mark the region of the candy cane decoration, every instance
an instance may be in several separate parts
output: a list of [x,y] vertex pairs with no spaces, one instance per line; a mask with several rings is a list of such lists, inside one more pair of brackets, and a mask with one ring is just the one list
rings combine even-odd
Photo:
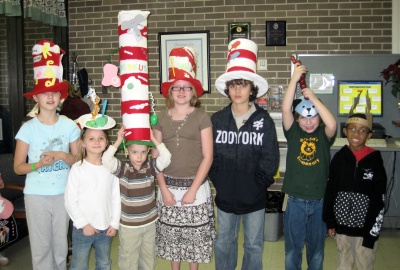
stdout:
[[[299,81],[298,80],[298,84],[299,84],[301,89],[307,88],[306,81],[306,75],[307,74],[303,73]],[[302,65],[300,60],[298,60],[293,56],[291,56],[291,60],[293,64],[300,63],[298,64]]]

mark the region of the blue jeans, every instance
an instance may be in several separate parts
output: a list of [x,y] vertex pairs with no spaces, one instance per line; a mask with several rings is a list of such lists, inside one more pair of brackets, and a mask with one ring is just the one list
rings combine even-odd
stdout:
[[238,250],[238,233],[240,221],[242,219],[244,234],[244,253],[243,257],[242,270],[262,270],[262,256],[264,245],[264,221],[265,211],[264,209],[247,214],[239,215],[224,212],[217,207],[218,225],[218,232],[215,244],[215,262],[216,270],[234,270],[237,264]]
[[286,210],[284,217],[284,228],[285,250],[285,270],[301,270],[302,258],[302,251],[305,243],[306,247],[306,255],[308,267],[308,270],[315,270],[323,268],[324,250],[324,244],[327,231],[326,226],[322,219],[323,199],[317,200],[306,200],[290,196],[289,195]]
[[93,244],[95,251],[96,270],[105,269],[111,270],[111,263],[110,254],[112,237],[106,236],[106,230],[100,232],[91,236],[85,236],[82,229],[77,229],[73,226],[72,239],[72,258],[71,263],[70,270],[84,270],[88,269],[88,262],[90,251]]

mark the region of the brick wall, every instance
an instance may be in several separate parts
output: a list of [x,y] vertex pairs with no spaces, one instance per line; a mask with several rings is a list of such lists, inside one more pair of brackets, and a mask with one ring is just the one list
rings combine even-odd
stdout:
[[[118,12],[122,10],[148,10],[152,13],[148,17],[148,34],[150,90],[156,98],[156,110],[164,109],[164,99],[159,93],[159,65],[158,32],[166,32],[210,30],[211,78],[211,93],[201,96],[202,104],[210,114],[224,107],[229,101],[226,97],[222,97],[214,88],[215,79],[225,71],[228,37],[228,22],[251,22],[251,39],[259,45],[258,57],[267,59],[267,71],[257,72],[266,78],[271,86],[287,84],[290,77],[290,55],[294,53],[323,54],[374,54],[391,53],[391,0],[379,1],[367,0],[363,1],[337,0],[323,1],[309,0],[219,0],[199,1],[195,0],[181,1],[160,0],[156,1],[140,0],[106,0],[88,1],[74,0],[69,2],[69,33],[70,51],[77,54],[80,67],[86,68],[99,96],[109,100],[108,114],[115,116],[119,124],[119,90],[111,87],[108,94],[101,94],[102,67],[107,61],[109,53],[118,47],[117,20]],[[287,46],[265,46],[265,25],[267,21],[282,20],[287,22]],[[111,63],[118,65],[118,54],[113,54]]]

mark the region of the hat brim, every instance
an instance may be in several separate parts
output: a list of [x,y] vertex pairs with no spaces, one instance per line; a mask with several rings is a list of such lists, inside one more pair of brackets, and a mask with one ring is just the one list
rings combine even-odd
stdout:
[[60,92],[61,94],[60,100],[61,99],[65,99],[68,95],[68,83],[64,81],[49,87],[35,89],[30,92],[24,93],[23,96],[29,99],[33,100],[33,96],[36,95],[48,92]]
[[217,89],[223,96],[227,96],[224,91],[226,88],[226,82],[229,81],[237,79],[243,79],[251,81],[258,87],[258,92],[257,97],[260,97],[264,95],[268,91],[269,87],[268,82],[262,77],[255,73],[248,72],[244,71],[232,71],[223,74],[216,80],[215,85]]
[[[85,128],[99,130],[107,130],[112,128],[116,125],[116,121],[112,118],[108,116],[105,116],[108,118],[107,123],[103,126],[94,127],[87,125],[87,122],[94,119],[92,119],[92,114],[84,114],[86,115],[82,115],[78,120],[78,122],[80,126],[82,129]],[[95,119],[96,119],[103,116],[102,114],[98,114]]]
[[168,92],[172,84],[176,83],[175,82],[180,80],[187,81],[193,85],[196,90],[197,95],[199,98],[202,94],[203,96],[204,91],[203,87],[200,81],[196,79],[188,78],[178,78],[171,81],[166,82],[162,83],[161,87],[162,93],[163,96],[166,97],[168,96]]
[[139,145],[144,145],[148,146],[155,147],[155,144],[154,143],[150,141],[136,140],[128,140],[130,141],[126,141],[125,146],[134,145],[132,144]]

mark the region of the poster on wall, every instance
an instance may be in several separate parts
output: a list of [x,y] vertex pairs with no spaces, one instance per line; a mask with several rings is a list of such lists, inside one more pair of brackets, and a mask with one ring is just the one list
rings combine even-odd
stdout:
[[339,99],[338,101],[339,107],[338,112],[338,116],[348,116],[350,109],[359,93],[362,92],[360,98],[359,104],[356,108],[355,112],[361,113],[365,113],[366,109],[366,97],[367,91],[371,101],[371,111],[370,111],[373,116],[383,116],[383,102],[382,81],[338,81],[338,95]]
[[185,46],[193,48],[196,53],[197,67],[196,77],[202,84],[203,88],[206,93],[211,93],[210,61],[210,50],[209,46],[210,42],[210,32],[206,30],[204,31],[176,32],[162,32],[158,33],[159,43],[160,84],[168,80],[168,76],[169,54],[172,49],[178,47],[183,47]]

